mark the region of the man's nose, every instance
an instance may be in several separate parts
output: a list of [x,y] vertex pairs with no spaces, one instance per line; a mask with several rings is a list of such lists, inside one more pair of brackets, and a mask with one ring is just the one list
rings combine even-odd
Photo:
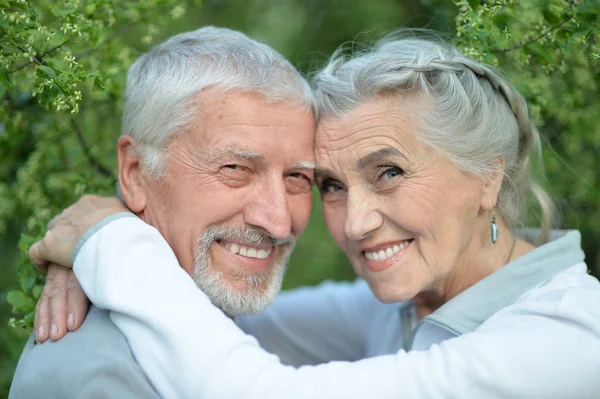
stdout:
[[354,188],[349,190],[347,200],[347,204],[345,226],[345,233],[348,238],[355,241],[359,241],[383,225],[383,217],[376,207],[376,198],[373,198],[370,194],[359,188]]
[[266,181],[256,188],[256,192],[252,201],[250,201],[245,212],[245,222],[250,225],[263,229],[274,238],[279,239],[285,239],[291,234],[292,224],[290,210],[288,204],[287,192],[283,180]]

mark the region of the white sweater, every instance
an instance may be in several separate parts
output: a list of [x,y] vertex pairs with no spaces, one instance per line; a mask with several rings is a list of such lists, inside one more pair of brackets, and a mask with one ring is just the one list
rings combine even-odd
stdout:
[[[331,284],[283,296],[265,314],[239,320],[240,325],[256,334],[269,349],[279,352],[286,363],[297,365],[324,362],[319,365],[291,366],[282,364],[277,356],[267,353],[252,336],[246,334],[209,301],[180,267],[172,250],[157,230],[134,217],[125,217],[102,222],[85,235],[75,253],[75,272],[89,298],[98,307],[111,310],[111,318],[126,337],[136,358],[159,393],[166,398],[453,398],[600,398],[600,283],[588,274],[579,243],[579,232],[572,231],[516,260],[462,293],[419,323],[408,338],[406,324],[414,320],[406,304],[386,305],[376,303],[363,282]],[[359,360],[363,356],[378,355],[387,351],[393,353]],[[358,360],[354,361],[328,361],[334,359]]]

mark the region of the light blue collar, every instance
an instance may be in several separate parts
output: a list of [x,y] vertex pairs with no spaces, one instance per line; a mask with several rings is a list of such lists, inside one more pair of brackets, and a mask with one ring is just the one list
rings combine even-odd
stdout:
[[[581,248],[581,236],[578,230],[552,230],[549,242],[514,260],[461,293],[446,303],[433,313],[422,320],[413,333],[413,341],[423,324],[430,323],[442,328],[457,336],[475,330],[492,315],[505,307],[515,303],[526,294],[532,290],[544,284],[561,272],[578,263],[583,262],[585,255]],[[529,229],[519,232],[526,238],[530,237],[536,230]]]

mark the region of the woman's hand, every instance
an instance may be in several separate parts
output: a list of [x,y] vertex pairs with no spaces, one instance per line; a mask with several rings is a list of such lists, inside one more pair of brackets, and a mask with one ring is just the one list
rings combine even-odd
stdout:
[[38,266],[42,272],[47,273],[46,284],[37,304],[34,325],[37,342],[44,342],[49,338],[55,341],[63,337],[67,331],[73,331],[80,327],[85,317],[88,305],[88,301],[71,268],[73,267],[72,255],[78,241],[90,228],[103,219],[116,213],[129,211],[122,201],[116,198],[106,198],[87,194],[50,221],[46,236],[31,247],[29,251],[29,256],[34,264]]
[[56,341],[62,338],[67,332],[76,330],[82,325],[87,313],[88,299],[76,278],[72,269],[54,264],[50,264],[47,269],[46,283],[36,306],[34,322],[34,329],[37,342],[42,343],[49,338]]
[[49,222],[47,234],[42,240],[35,243],[29,250],[29,258],[45,273],[48,263],[54,263],[64,267],[72,268],[72,253],[77,243],[84,233],[101,220],[116,213],[129,211],[122,201],[113,197],[108,198],[91,195],[85,195]]

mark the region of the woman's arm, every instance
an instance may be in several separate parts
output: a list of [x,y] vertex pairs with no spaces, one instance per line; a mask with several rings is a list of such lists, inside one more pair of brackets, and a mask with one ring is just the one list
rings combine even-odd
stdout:
[[283,363],[296,366],[323,363],[336,360],[355,361],[365,357],[368,332],[372,327],[371,321],[377,313],[382,311],[385,306],[378,301],[363,280],[357,280],[353,282],[336,282],[328,281],[314,287],[303,287],[283,292],[276,298],[275,302],[264,311],[255,315],[236,317],[235,322],[243,331],[255,337],[263,348],[272,353],[277,354]]
[[598,349],[598,334],[550,317],[545,317],[540,309],[522,307],[508,310],[473,333],[433,345],[428,351],[405,352],[353,362],[338,362],[297,368],[282,365],[277,357],[262,350],[255,339],[242,333],[235,324],[213,305],[179,266],[169,246],[155,229],[132,217],[113,221],[87,240],[76,259],[75,271],[89,297],[98,307],[110,309],[113,321],[126,336],[136,358],[162,396],[172,398],[320,398],[489,397],[581,397],[589,396],[600,389],[592,351]]

